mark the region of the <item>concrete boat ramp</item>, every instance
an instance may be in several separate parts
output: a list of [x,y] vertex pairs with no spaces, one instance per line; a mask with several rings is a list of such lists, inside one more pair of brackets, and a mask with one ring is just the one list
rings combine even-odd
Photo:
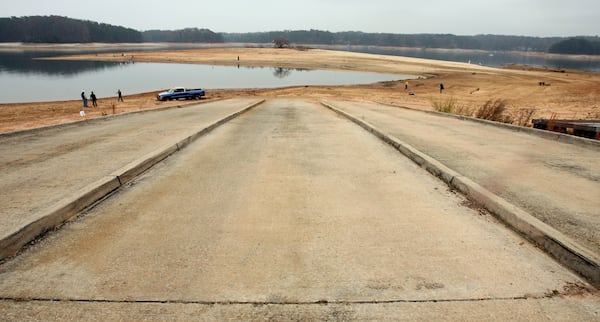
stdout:
[[[40,320],[298,320],[521,320],[594,321],[600,319],[598,276],[600,185],[599,145],[584,139],[574,139],[531,129],[521,129],[372,103],[249,98],[223,101],[108,118],[0,136],[0,207],[3,262],[0,266],[0,315],[7,321]],[[546,149],[560,149],[561,155],[545,153]]]

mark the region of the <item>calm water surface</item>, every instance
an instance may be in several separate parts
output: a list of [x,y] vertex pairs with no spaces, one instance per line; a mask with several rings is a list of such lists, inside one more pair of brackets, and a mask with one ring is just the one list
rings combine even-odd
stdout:
[[210,89],[243,88],[269,88],[290,86],[367,84],[383,81],[407,79],[411,76],[372,73],[312,70],[293,70],[278,68],[252,68],[186,64],[148,63],[126,63],[36,60],[33,57],[45,56],[43,53],[16,53],[10,54],[0,52],[0,84],[1,92],[0,103],[51,101],[79,99],[81,91],[85,91],[87,95],[93,90],[98,98],[114,96],[119,88],[124,95],[158,90],[178,86],[205,88],[210,95]]
[[600,59],[578,56],[562,56],[528,55],[527,53],[513,52],[490,52],[486,51],[448,50],[441,50],[421,48],[393,48],[366,46],[350,46],[345,50],[356,52],[360,52],[376,54],[421,58],[460,62],[483,65],[483,66],[500,67],[512,64],[526,65],[546,67],[552,69],[573,69],[600,72]]
[[[88,94],[93,90],[99,98],[115,96],[118,89],[127,94],[155,91],[176,86],[199,87],[208,89],[243,88],[271,88],[289,86],[318,85],[340,85],[363,84],[393,80],[403,80],[412,76],[351,72],[311,70],[291,70],[275,68],[246,68],[200,65],[149,63],[126,63],[79,61],[60,61],[38,60],[33,58],[78,53],[74,52],[65,53],[58,51],[0,51],[0,103],[51,101],[78,99],[83,90]],[[382,47],[369,47],[353,46],[345,49],[352,51],[473,63],[497,67],[509,64],[522,64],[542,66],[553,68],[568,68],[592,71],[600,71],[600,60],[578,59],[568,58],[560,59],[521,55],[517,53],[468,52],[462,51],[458,52],[421,49],[393,49]]]

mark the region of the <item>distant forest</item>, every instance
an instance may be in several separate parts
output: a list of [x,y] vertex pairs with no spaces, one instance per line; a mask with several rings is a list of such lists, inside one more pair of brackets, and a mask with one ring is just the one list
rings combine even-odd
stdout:
[[460,49],[504,51],[514,50],[547,51],[550,46],[565,38],[544,38],[517,36],[483,35],[469,36],[460,36],[449,34],[404,34],[349,32],[332,32],[316,30],[306,31],[278,31],[255,33],[223,33],[224,41],[229,42],[268,43],[281,36],[294,44],[346,45],[379,46]]
[[222,36],[206,29],[192,28],[174,31],[166,31],[154,30],[141,32],[130,28],[58,16],[33,16],[29,17],[22,17],[0,18],[0,42],[50,43],[89,43],[93,42],[108,43],[130,43],[153,42],[223,42]]
[[599,36],[570,38],[562,37],[539,37],[488,35],[460,36],[449,34],[404,34],[349,32],[332,32],[316,30],[280,31],[245,33],[216,33],[207,29],[190,28],[179,30],[161,30],[139,31],[129,28],[90,21],[80,20],[58,16],[33,16],[29,17],[20,17],[0,18],[0,42],[51,43],[81,43],[98,42],[121,43],[161,42],[221,43],[225,42],[248,43],[273,43],[274,39],[284,39],[294,45],[345,45],[409,47],[504,51],[518,50],[570,54],[579,54],[596,55],[600,54],[600,40]]
[[80,20],[57,16],[32,16],[30,17],[22,17],[0,18],[0,42],[52,43],[73,43],[106,42],[118,43],[125,42],[143,42],[141,33],[133,29],[89,21]]
[[565,40],[559,42],[554,44],[549,48],[548,52],[552,53],[565,54],[592,55],[600,55],[600,41],[595,41],[579,37],[577,38],[572,38]]

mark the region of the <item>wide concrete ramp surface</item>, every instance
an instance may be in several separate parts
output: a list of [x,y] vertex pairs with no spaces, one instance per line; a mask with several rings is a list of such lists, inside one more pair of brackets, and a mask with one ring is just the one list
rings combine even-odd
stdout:
[[24,227],[46,215],[46,211],[70,196],[76,196],[83,188],[113,174],[118,170],[153,152],[175,144],[181,140],[197,133],[204,128],[258,100],[254,99],[239,99],[201,104],[185,107],[125,115],[79,122],[69,125],[22,132],[17,134],[0,136],[0,234],[0,238],[10,236]]
[[600,257],[600,147],[593,145],[584,146],[550,140],[542,137],[495,126],[402,108],[372,103],[343,102],[333,102],[335,107],[371,124],[439,161],[448,167],[467,177],[561,232]]
[[464,206],[465,199],[384,143],[352,123],[317,104],[296,100],[271,100],[211,132],[164,161],[73,222],[0,267],[0,314],[14,318],[17,311],[33,318],[56,316],[66,319],[94,318],[103,312],[115,319],[145,320],[149,319],[322,320],[402,319],[419,320],[441,319],[474,320],[540,319],[596,320],[600,310],[598,298],[589,294],[590,285],[488,215]]

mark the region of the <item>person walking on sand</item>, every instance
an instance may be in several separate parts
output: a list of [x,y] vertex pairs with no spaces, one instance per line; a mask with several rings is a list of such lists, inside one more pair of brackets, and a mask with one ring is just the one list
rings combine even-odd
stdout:
[[92,91],[90,95],[90,99],[92,100],[92,105],[93,107],[97,107],[97,100],[96,96],[93,91]]
[[81,96],[83,103],[83,107],[88,107],[88,101],[84,91],[82,91]]
[[122,92],[121,92],[119,88],[117,92],[118,96],[118,101],[123,102]]
[[409,86],[409,83],[407,79],[405,82],[405,90],[408,90]]
[[444,89],[444,87],[443,83],[440,83],[439,87],[440,91],[440,93],[441,95]]

